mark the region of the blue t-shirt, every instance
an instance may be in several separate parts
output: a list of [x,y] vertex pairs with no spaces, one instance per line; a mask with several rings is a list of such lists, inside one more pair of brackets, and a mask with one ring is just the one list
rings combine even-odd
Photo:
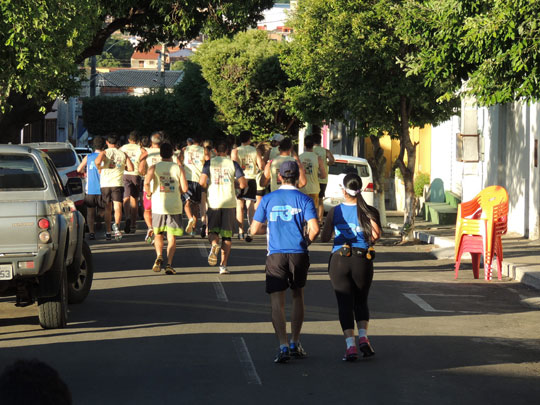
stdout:
[[332,253],[336,251],[346,243],[353,247],[367,249],[369,246],[364,233],[362,226],[359,224],[356,204],[354,205],[341,204],[335,207],[333,217],[334,234],[335,232],[334,243]]
[[101,195],[100,180],[100,175],[97,167],[95,163],[95,160],[100,153],[94,152],[94,153],[87,155],[87,182],[86,186],[87,190],[87,194],[92,195]]
[[307,244],[304,238],[303,231],[304,223],[314,218],[317,218],[317,213],[312,199],[299,191],[293,187],[282,186],[281,188],[264,196],[254,216],[255,220],[262,223],[268,221],[267,229],[268,249],[268,255],[276,253],[303,253],[307,252]]

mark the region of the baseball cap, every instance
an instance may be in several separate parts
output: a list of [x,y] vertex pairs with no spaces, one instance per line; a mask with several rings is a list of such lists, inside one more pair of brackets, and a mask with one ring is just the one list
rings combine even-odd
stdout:
[[294,178],[299,176],[299,169],[298,165],[296,161],[286,161],[281,164],[279,171],[281,176],[287,178]]
[[275,141],[280,142],[285,138],[282,134],[276,133],[275,133],[271,139],[271,141]]

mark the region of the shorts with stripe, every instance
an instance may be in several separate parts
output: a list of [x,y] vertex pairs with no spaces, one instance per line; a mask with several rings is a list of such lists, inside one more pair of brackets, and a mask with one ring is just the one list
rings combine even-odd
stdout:
[[207,212],[208,224],[208,233],[215,233],[223,237],[229,238],[233,236],[234,230],[237,229],[236,208],[218,208],[216,209],[208,208]]
[[170,235],[181,236],[184,234],[182,226],[182,214],[158,214],[152,213],[152,225],[154,234],[160,234],[165,232]]

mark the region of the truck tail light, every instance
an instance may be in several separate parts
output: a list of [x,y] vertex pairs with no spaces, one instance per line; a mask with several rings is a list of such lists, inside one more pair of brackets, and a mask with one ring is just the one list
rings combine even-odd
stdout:
[[35,263],[32,261],[27,261],[25,262],[20,262],[18,263],[18,267],[22,269],[34,269],[35,267]]
[[367,192],[374,192],[374,186],[372,182],[371,182],[365,187],[364,191]]
[[76,171],[73,171],[66,173],[66,176],[69,178],[84,178],[85,176],[85,174],[84,173],[80,173],[75,170]]
[[38,221],[38,227],[41,229],[45,230],[49,228],[50,227],[50,223],[48,219],[43,218]]

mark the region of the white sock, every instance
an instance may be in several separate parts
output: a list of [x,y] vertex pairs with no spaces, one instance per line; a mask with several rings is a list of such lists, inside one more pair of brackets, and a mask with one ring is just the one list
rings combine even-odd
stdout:
[[349,337],[345,339],[346,341],[347,349],[349,349],[351,347],[355,346],[355,340],[354,335],[353,337]]
[[280,344],[280,350],[282,350],[283,348],[287,348],[290,347],[286,344]]
[[359,329],[358,332],[359,338],[366,337],[367,337],[367,329]]

